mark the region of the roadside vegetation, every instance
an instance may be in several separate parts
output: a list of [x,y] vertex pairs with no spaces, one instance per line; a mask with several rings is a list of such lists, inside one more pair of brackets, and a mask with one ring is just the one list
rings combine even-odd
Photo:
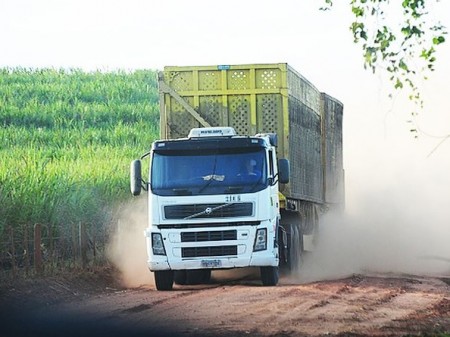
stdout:
[[15,68],[0,70],[0,234],[7,228],[38,223],[50,226],[80,222],[102,225],[108,222],[114,215],[115,206],[130,198],[129,185],[129,162],[145,151],[159,134],[159,109],[156,76],[155,71],[147,70],[128,72],[84,72],[80,70],[30,69]]

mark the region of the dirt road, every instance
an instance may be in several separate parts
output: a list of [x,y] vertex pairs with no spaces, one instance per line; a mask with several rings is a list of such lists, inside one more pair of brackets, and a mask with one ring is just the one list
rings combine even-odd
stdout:
[[21,282],[1,288],[0,316],[2,321],[1,336],[241,336],[386,336],[450,334],[450,278],[395,275],[354,275],[343,279],[302,284],[296,284],[287,278],[282,278],[278,287],[263,287],[258,280],[250,277],[237,279],[220,273],[213,274],[213,283],[200,286],[176,286],[172,292],[159,292],[150,287],[127,289],[120,288],[113,280],[100,277],[56,278],[34,281]]

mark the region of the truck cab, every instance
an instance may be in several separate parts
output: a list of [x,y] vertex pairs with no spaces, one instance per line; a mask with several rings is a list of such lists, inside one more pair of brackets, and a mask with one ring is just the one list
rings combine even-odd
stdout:
[[180,284],[209,282],[212,270],[245,267],[260,267],[262,284],[269,286],[277,285],[278,279],[279,251],[278,242],[278,227],[280,222],[279,183],[287,183],[289,179],[289,165],[286,159],[277,160],[276,154],[277,138],[275,134],[259,134],[255,136],[238,136],[232,127],[192,128],[187,138],[154,141],[150,153],[150,165],[148,183],[142,180],[140,159],[131,163],[131,192],[135,195],[140,194],[142,186],[148,190],[149,214],[149,223],[145,233],[148,257],[148,268],[154,273],[156,288],[160,290],[171,290],[174,282]]

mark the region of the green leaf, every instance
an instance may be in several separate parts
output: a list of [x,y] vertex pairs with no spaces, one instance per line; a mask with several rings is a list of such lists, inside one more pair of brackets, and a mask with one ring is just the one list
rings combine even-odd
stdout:
[[401,31],[407,38],[411,37],[411,27],[409,26],[405,26],[407,27],[403,27],[402,26]]
[[412,35],[415,35],[419,37],[423,34],[424,34],[424,31],[420,29],[416,26],[413,26],[411,32]]
[[360,7],[355,7],[357,6],[353,7],[352,8],[352,12],[354,13],[356,17],[362,17],[364,14],[364,8]]
[[395,89],[402,89],[403,87],[403,83],[399,80],[401,79],[397,78],[394,86]]
[[438,37],[434,37],[433,39],[433,43],[434,45],[438,45],[445,42],[445,39],[442,35]]
[[366,31],[362,30],[360,33],[360,38],[361,38],[367,41],[368,37]]
[[409,72],[409,69],[407,65],[403,60],[403,59],[399,61],[399,65],[400,69],[405,70],[405,71]]

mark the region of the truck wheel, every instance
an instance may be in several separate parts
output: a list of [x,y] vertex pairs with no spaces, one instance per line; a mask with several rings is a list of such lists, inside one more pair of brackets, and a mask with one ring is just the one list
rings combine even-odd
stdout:
[[178,270],[174,271],[174,283],[178,285],[186,285],[187,283],[187,271],[185,270]]
[[264,286],[273,286],[277,285],[279,278],[279,267],[267,266],[265,267],[261,267],[260,270],[261,276],[261,280]]
[[155,271],[154,274],[156,289],[161,291],[172,290],[173,286],[174,278],[174,272],[171,270],[167,270],[163,271]]
[[202,269],[198,270],[188,270],[187,273],[187,282],[186,284],[194,285],[199,284],[205,284],[210,282],[211,276],[211,270],[209,269]]

